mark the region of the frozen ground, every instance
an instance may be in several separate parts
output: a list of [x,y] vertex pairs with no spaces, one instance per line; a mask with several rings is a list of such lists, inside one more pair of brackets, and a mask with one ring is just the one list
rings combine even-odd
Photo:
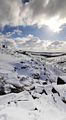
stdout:
[[[50,53],[42,53],[42,55],[39,53],[25,52],[9,50],[4,48],[5,49],[0,49],[0,120],[66,120],[66,55],[64,55],[61,53],[54,53],[54,55],[50,56]],[[48,55],[49,55],[49,57],[45,56]]]

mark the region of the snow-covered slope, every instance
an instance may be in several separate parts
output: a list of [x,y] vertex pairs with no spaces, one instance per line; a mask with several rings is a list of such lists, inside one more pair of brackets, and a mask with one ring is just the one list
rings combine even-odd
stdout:
[[[26,52],[20,52],[6,48],[1,48],[0,51],[0,120],[23,120],[21,119],[28,120],[66,120],[66,76],[66,55],[59,56],[46,58],[46,56],[43,56],[38,53],[36,53],[37,55],[29,53],[31,52],[24,53]],[[49,53],[44,53],[47,54],[51,54]],[[59,54],[60,53],[56,54],[59,55]]]

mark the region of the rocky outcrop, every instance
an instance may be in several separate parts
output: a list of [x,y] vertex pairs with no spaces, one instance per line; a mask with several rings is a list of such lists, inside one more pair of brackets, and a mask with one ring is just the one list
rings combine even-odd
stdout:
[[61,85],[66,83],[64,79],[62,77],[58,77],[57,80],[57,85]]

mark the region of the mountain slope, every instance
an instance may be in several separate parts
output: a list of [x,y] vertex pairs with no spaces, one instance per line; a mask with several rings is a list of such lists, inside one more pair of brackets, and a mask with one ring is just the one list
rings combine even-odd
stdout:
[[[53,57],[47,58],[43,56],[40,56],[40,54],[36,52],[37,56],[35,55],[29,54],[29,52],[27,52],[28,54],[18,52],[10,49],[4,48],[2,49],[0,49],[0,120],[23,120],[21,119],[28,120],[65,120],[66,118],[66,76],[66,55],[64,56]],[[44,53],[47,54],[51,54],[49,53]],[[61,82],[58,81],[60,80]],[[58,54],[59,56],[59,53]]]

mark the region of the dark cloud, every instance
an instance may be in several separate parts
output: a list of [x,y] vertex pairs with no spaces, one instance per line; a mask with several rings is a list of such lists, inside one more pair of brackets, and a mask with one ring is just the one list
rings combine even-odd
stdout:
[[32,0],[31,5],[30,3],[30,8],[33,12],[33,16],[34,15],[40,14],[38,15],[42,14],[46,14],[45,15],[50,17],[54,16],[58,14],[62,17],[66,17],[65,10],[66,12],[66,0]]
[[[8,24],[9,25],[32,25],[36,24],[38,27],[46,25],[50,26],[49,25],[49,24],[53,22],[56,26],[56,22],[58,24],[58,28],[65,23],[66,25],[66,0],[0,0],[0,26],[3,26]],[[54,17],[58,16],[58,18],[53,19],[54,21],[55,22],[49,20],[51,19]],[[24,4],[27,3],[29,4]],[[53,28],[54,30],[54,25]],[[50,21],[50,23],[48,22]]]

